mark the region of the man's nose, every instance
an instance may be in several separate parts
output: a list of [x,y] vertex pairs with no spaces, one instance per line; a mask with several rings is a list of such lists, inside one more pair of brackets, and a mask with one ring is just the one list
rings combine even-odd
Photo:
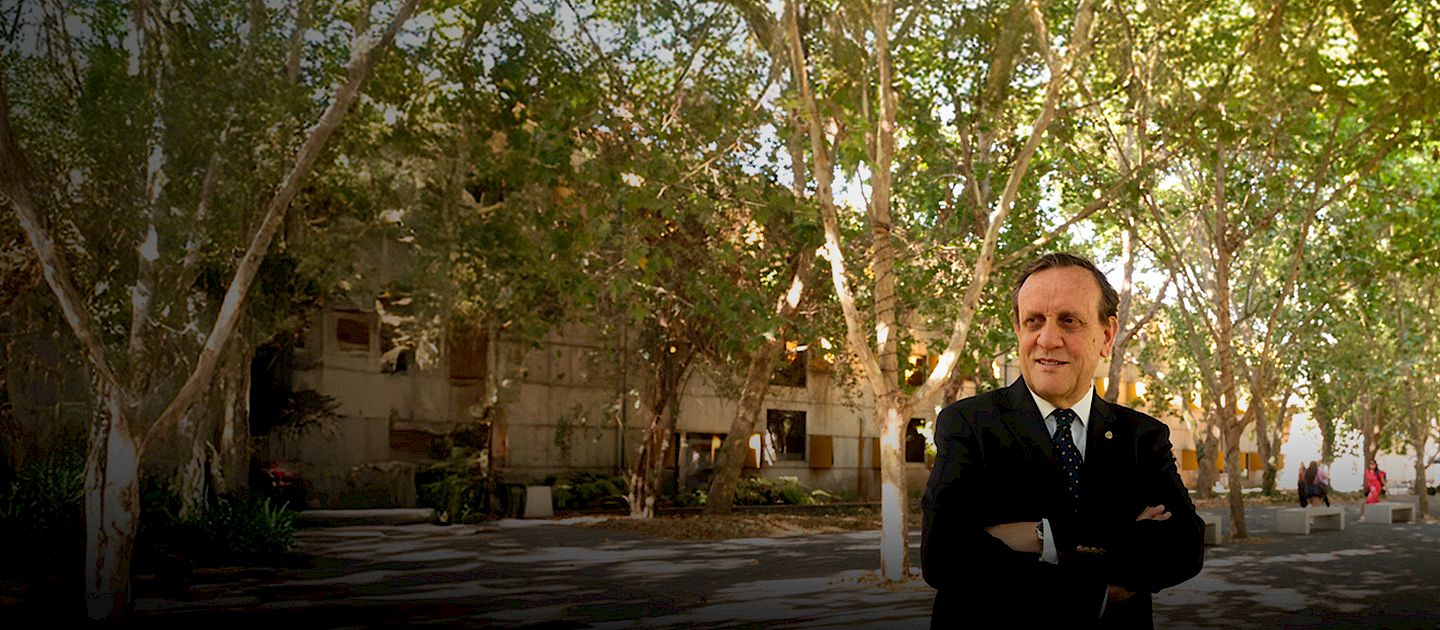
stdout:
[[1063,337],[1060,333],[1056,324],[1047,321],[1041,328],[1037,337],[1037,344],[1046,348],[1053,348],[1058,347],[1063,344]]

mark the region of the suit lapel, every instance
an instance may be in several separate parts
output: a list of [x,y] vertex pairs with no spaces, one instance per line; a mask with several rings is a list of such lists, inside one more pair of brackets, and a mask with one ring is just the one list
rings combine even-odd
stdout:
[[1096,394],[1092,393],[1092,404],[1090,418],[1086,431],[1086,451],[1082,468],[1082,505],[1098,501],[1098,481],[1101,477],[1101,471],[1105,466],[1112,465],[1115,459],[1109,451],[1114,446],[1113,427],[1116,420],[1112,407],[1104,400]]
[[1039,479],[1044,485],[1042,499],[1043,513],[1053,517],[1067,514],[1069,510],[1063,468],[1058,459],[1053,441],[1038,407],[1023,379],[1018,380],[1007,389],[1003,400],[1006,407],[1003,411],[1003,417],[1016,438],[1016,443],[1024,448]]
[[1005,421],[1018,438],[1019,443],[1031,445],[1032,449],[1032,456],[1055,466],[1058,472],[1053,442],[1040,411],[1022,378],[1019,378],[1007,389],[1004,400],[1009,404],[1004,415]]

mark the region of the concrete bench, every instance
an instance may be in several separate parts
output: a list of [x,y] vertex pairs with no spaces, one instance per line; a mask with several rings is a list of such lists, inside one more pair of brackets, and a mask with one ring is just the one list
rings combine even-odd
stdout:
[[1387,502],[1365,505],[1365,518],[1367,522],[1391,524],[1399,522],[1414,522],[1414,505],[1409,503]]
[[1222,535],[1223,518],[1219,515],[1200,513],[1199,515],[1204,523],[1204,530],[1203,541],[1205,545],[1221,545]]
[[1343,531],[1345,527],[1344,510],[1340,507],[1327,507],[1311,506],[1304,508],[1289,508],[1277,510],[1277,516],[1276,529],[1278,533],[1287,534],[1308,534],[1313,530],[1331,529]]

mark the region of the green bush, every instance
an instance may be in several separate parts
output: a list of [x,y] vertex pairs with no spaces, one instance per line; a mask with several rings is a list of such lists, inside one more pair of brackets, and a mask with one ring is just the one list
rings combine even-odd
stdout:
[[751,477],[740,480],[736,488],[735,505],[810,505],[818,502],[811,489],[794,479],[773,479],[761,477]]
[[7,541],[3,574],[22,575],[37,570],[63,573],[80,572],[83,567],[84,539],[84,469],[83,456],[77,452],[63,452],[42,460],[27,463],[18,469],[12,479],[0,481],[0,540]]
[[599,474],[590,472],[578,472],[552,484],[552,492],[557,508],[571,510],[612,508],[625,506],[628,492],[628,482],[624,476]]
[[480,422],[461,427],[435,444],[434,454],[440,461],[417,475],[417,505],[433,510],[435,521],[442,523],[474,522],[488,517],[491,510],[491,496],[497,480],[490,478],[488,468],[490,423]]
[[708,500],[708,492],[705,490],[695,490],[675,496],[671,503],[677,507],[701,507],[707,504]]
[[483,519],[488,512],[487,498],[490,492],[490,485],[484,471],[475,471],[473,467],[446,460],[417,475],[417,506],[432,509],[436,521],[443,523],[471,522]]
[[141,528],[137,540],[137,563],[147,566],[164,558],[182,559],[186,562],[203,565],[251,564],[273,561],[293,548],[297,514],[288,505],[257,494],[223,496],[182,516],[180,495],[167,485],[150,481],[142,484]]

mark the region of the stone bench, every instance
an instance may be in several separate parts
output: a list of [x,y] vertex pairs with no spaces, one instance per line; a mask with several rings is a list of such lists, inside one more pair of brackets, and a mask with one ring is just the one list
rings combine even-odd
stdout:
[[1291,508],[1281,509],[1277,511],[1276,529],[1278,533],[1287,534],[1308,534],[1313,530],[1331,529],[1343,531],[1345,527],[1344,510],[1340,507],[1327,507],[1311,506],[1303,508]]
[[1414,505],[1409,503],[1387,502],[1365,505],[1365,518],[1367,522],[1391,524],[1399,522],[1414,522]]
[[1205,545],[1221,545],[1222,535],[1223,518],[1219,515],[1200,513],[1199,515],[1204,523],[1204,528],[1203,541]]
[[552,487],[543,485],[526,485],[525,490],[522,518],[541,518],[554,516]]

